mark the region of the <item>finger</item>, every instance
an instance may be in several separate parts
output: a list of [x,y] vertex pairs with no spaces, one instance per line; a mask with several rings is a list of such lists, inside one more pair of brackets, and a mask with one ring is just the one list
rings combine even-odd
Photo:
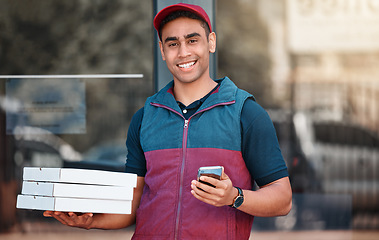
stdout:
[[204,191],[196,186],[192,185],[192,189],[191,191],[192,195],[196,197],[198,199],[202,201],[204,201],[208,199],[210,195],[210,194]]
[[51,211],[45,211],[44,213],[43,211],[43,216],[48,217],[54,217],[52,216],[53,212]]
[[191,193],[194,197],[203,202],[214,206],[221,206],[218,202],[208,196],[213,196],[205,192],[198,189],[194,189],[190,191],[192,192]]
[[[221,180],[216,179],[212,177],[205,176],[201,176],[199,180],[201,182],[203,182],[208,183],[212,185],[213,186],[209,186],[215,188],[216,186],[217,188],[217,186],[220,181]],[[205,183],[201,183],[203,184]]]
[[81,214],[81,215],[74,218],[73,220],[78,223],[83,224],[85,224],[90,221],[93,215],[92,213],[85,213]]
[[80,220],[78,220],[78,215],[72,212],[68,212],[70,213],[67,213],[70,219],[70,222],[75,223],[76,223]]
[[92,221],[93,213],[81,213],[81,214],[70,212],[69,215],[74,225],[75,226],[79,227],[88,228],[89,225],[93,220]]
[[193,193],[192,191],[193,196],[195,194],[198,199],[207,203],[214,205],[219,201],[220,197],[220,193],[219,192],[220,190],[202,183],[195,181],[194,180],[191,186]]
[[204,192],[209,193],[215,194],[214,193],[216,189],[214,185],[211,186],[207,184],[209,183],[205,181],[201,182],[194,180],[191,185],[193,185],[199,193],[200,194],[202,195]]
[[218,194],[220,192],[217,190],[221,189],[225,190],[227,187],[229,183],[227,183],[231,180],[227,177],[227,175],[225,175],[226,177],[225,180],[219,180],[211,177],[207,177],[205,176],[200,178],[201,181],[206,182],[212,185],[211,188],[206,188],[211,192],[214,194]]
[[93,213],[85,213],[81,216],[87,217],[85,218],[89,218],[93,217]]
[[61,212],[54,211],[52,214],[52,218],[53,217],[60,222],[65,225],[69,225],[69,218],[65,213]]
[[[192,190],[191,193],[198,199],[209,204],[216,206],[221,206],[226,205],[225,203],[226,189],[222,188],[214,188],[202,183],[193,180],[191,186]],[[226,185],[224,183],[220,185]]]
[[85,224],[87,227],[85,228],[89,229],[88,228],[91,224],[93,220],[93,214],[91,213],[86,213],[84,216],[85,219],[86,217]]
[[195,194],[200,195],[198,194],[203,194],[204,192],[204,190],[200,187],[201,183],[195,180],[194,179],[191,183],[191,187],[192,191],[194,191]]

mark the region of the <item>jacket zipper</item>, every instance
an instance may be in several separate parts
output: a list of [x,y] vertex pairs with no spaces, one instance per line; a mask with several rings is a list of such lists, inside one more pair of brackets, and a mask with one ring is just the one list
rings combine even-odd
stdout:
[[180,177],[179,188],[179,194],[177,212],[175,230],[175,234],[174,239],[178,239],[179,227],[182,200],[183,188],[184,169],[185,163],[185,156],[187,145],[188,128],[189,120],[186,120],[185,118],[183,130],[182,150],[182,161]]
[[177,114],[183,118],[184,120],[183,132],[182,147],[182,162],[180,174],[179,190],[179,194],[176,221],[175,226],[174,239],[178,239],[179,231],[179,226],[181,210],[182,199],[183,189],[184,167],[185,165],[185,154],[187,147],[188,127],[190,119],[194,116],[200,113],[211,109],[217,106],[233,104],[236,101],[229,101],[231,102],[226,102],[218,104],[216,104],[197,112],[191,116],[188,120],[184,118],[182,114],[171,108],[164,105],[155,103],[151,103],[151,105],[164,108]]
[[187,142],[188,128],[189,120],[185,119],[182,114],[175,110],[165,105],[156,103],[150,103],[152,106],[161,107],[166,109],[172,112],[177,114],[184,119],[183,133],[182,146],[182,161],[180,173],[179,191],[179,195],[177,209],[177,213],[176,217],[175,226],[174,239],[178,239],[179,227],[181,208],[181,198],[183,190],[182,184],[183,182],[184,175],[185,155]]

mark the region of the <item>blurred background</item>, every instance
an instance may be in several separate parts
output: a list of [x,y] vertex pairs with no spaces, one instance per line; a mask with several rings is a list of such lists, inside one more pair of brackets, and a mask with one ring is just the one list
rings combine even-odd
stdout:
[[[205,4],[210,4],[217,36],[216,77],[228,76],[241,88],[251,92],[270,115],[276,128],[282,151],[288,167],[294,195],[292,212],[287,216],[275,218],[256,218],[253,231],[379,230],[379,0],[285,0],[207,0]],[[69,167],[123,171],[127,151],[125,141],[131,117],[143,105],[146,98],[154,93],[156,86],[156,70],[155,37],[152,22],[157,3],[164,1],[102,0],[0,0],[0,109],[0,232],[29,232],[37,229],[33,224],[53,225],[52,220],[41,217],[42,211],[16,210],[16,198],[21,190],[23,166]],[[110,77],[34,78],[21,75],[73,75],[78,74],[135,74],[131,76]],[[181,1],[192,3],[200,1]]]

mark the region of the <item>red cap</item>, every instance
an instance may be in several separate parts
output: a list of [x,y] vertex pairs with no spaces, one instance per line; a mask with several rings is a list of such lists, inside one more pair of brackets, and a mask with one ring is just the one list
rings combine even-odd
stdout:
[[187,11],[194,13],[203,19],[208,25],[210,29],[210,32],[212,32],[212,29],[209,17],[208,16],[204,9],[197,5],[188,4],[184,3],[180,3],[172,5],[171,5],[161,10],[155,17],[153,23],[155,28],[159,35],[159,30],[161,22],[170,14],[173,12],[182,10]]

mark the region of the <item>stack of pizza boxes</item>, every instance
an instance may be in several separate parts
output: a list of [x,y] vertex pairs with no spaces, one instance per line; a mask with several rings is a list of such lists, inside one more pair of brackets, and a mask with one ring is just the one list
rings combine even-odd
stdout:
[[46,210],[68,212],[91,213],[131,214],[133,191],[136,186],[137,176],[133,174],[96,170],[90,170],[67,168],[51,168],[25,167],[23,171],[23,182],[22,191],[17,200],[17,208],[24,209]]

